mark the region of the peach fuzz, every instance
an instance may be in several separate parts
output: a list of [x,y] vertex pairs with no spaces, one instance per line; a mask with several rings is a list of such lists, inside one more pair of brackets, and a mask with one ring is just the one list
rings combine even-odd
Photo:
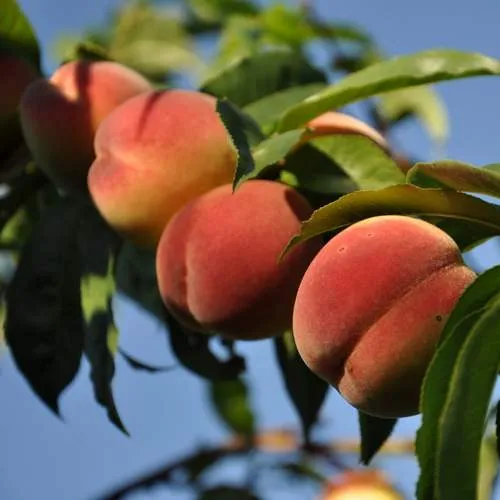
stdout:
[[95,141],[95,149],[97,157],[90,170],[88,178],[89,189],[96,206],[108,223],[124,236],[142,247],[154,247],[171,217],[188,202],[218,186],[232,182],[238,158],[229,136],[216,110],[216,99],[200,92],[184,90],[167,90],[143,94],[128,101],[109,116],[99,128]]
[[361,221],[342,231],[328,242],[315,258],[305,274],[298,291],[293,316],[294,336],[299,353],[311,370],[335,387],[350,404],[366,413],[381,417],[400,417],[418,414],[421,383],[447,318],[465,289],[477,276],[464,264],[458,247],[450,237],[438,228],[422,220],[401,216],[379,216]]
[[384,137],[375,129],[363,121],[344,113],[333,111],[329,111],[313,119],[307,123],[307,129],[302,138],[301,143],[320,137],[325,136],[338,134],[343,135],[361,135],[367,137],[382,148],[388,150],[388,144]]
[[118,106],[135,95],[151,90],[151,85],[143,76],[131,69],[118,63],[103,61],[96,62],[84,61],[73,61],[59,67],[49,80],[41,78],[32,83],[26,90],[21,100],[20,109],[21,122],[25,138],[36,163],[58,187],[64,191],[75,193],[87,193],[87,176],[90,166],[95,158],[93,144],[95,133],[99,125],[108,114]]
[[319,249],[320,240],[313,239],[295,248],[279,263],[278,258],[291,237],[299,231],[301,221],[309,217],[312,210],[306,199],[293,189],[273,181],[254,180],[244,183],[233,195],[231,185],[222,186],[191,202],[174,216],[163,234],[158,246],[156,265],[159,288],[165,305],[180,322],[193,329],[202,332],[215,332],[232,339],[253,340],[279,335],[291,327],[293,305],[297,288],[308,265]]
[[18,125],[16,124],[18,107],[22,94],[27,86],[39,77],[39,73],[33,65],[26,60],[14,54],[0,51],[0,73],[2,76],[0,80],[0,154],[6,151],[11,145],[16,133],[12,130],[13,126],[18,131]]

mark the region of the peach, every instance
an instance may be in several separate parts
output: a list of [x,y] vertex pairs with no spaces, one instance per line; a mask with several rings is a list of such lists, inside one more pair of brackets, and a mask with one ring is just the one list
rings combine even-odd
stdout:
[[96,158],[89,172],[88,185],[95,204],[108,223],[123,235],[137,244],[146,247],[154,247],[158,242],[165,226],[172,216],[188,202],[218,186],[232,182],[235,172],[237,156],[229,136],[216,110],[216,99],[200,92],[183,90],[168,90],[143,94],[128,101],[109,116],[99,128],[95,141]]
[[477,275],[464,264],[458,246],[447,234],[431,224],[415,218],[400,216],[378,216],[356,223],[332,238],[317,255],[306,272],[298,290],[293,316],[293,331],[299,353],[310,369],[337,389],[350,404],[366,413],[381,417],[402,417],[418,413],[421,383],[446,320],[460,296]]
[[344,472],[338,477],[328,484],[322,496],[322,500],[403,500],[402,495],[396,491],[386,478],[384,474],[376,470],[354,470]]
[[60,189],[72,193],[87,193],[87,174],[94,157],[93,139],[97,128],[104,118],[115,108],[135,95],[151,90],[151,84],[138,73],[118,63],[103,61],[96,62],[84,61],[73,61],[59,67],[49,80],[41,78],[32,83],[26,90],[21,100],[20,109],[21,122],[25,139],[37,164]]
[[19,126],[17,120],[17,112],[22,93],[28,85],[39,77],[39,74],[34,66],[26,60],[16,55],[6,52],[0,52],[0,73],[2,77],[0,80],[0,154],[5,153],[12,145],[17,133],[19,133]]
[[370,139],[384,149],[388,149],[388,144],[384,137],[375,129],[363,121],[344,113],[334,111],[330,111],[319,116],[307,123],[307,130],[303,136],[302,142],[306,142],[313,139],[324,136],[339,134],[362,135]]
[[200,332],[216,332],[229,338],[247,340],[260,339],[280,334],[291,327],[293,304],[302,275],[319,248],[319,240],[313,239],[295,248],[279,263],[278,258],[288,241],[300,228],[301,221],[310,216],[312,210],[306,199],[293,189],[273,181],[252,180],[244,183],[233,195],[231,185],[224,185],[194,200],[177,213],[167,226],[158,246],[156,265],[160,293],[167,308],[185,325]]

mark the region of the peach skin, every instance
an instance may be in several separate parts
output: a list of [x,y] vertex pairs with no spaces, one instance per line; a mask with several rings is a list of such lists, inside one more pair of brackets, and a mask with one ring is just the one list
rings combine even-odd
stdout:
[[41,78],[32,83],[23,94],[20,106],[20,115],[24,136],[36,163],[61,190],[71,193],[87,193],[87,177],[88,171],[95,157],[93,145],[94,137],[98,126],[111,111],[135,95],[151,90],[149,82],[137,72],[118,63],[103,61],[96,62],[82,61],[73,61],[59,67],[49,80]]
[[298,291],[293,314],[293,331],[299,353],[311,370],[335,387],[348,402],[366,413],[381,417],[401,417],[417,414],[419,410],[419,397],[421,384],[447,318],[465,289],[477,276],[464,264],[458,247],[447,234],[431,224],[415,218],[400,216],[380,216],[367,219],[352,225],[331,239],[314,259],[305,274]]
[[133,98],[112,113],[100,126],[96,136],[95,149],[97,157],[90,170],[88,178],[89,190],[96,206],[108,223],[124,236],[140,246],[155,248],[166,225],[172,216],[188,202],[218,186],[232,182],[238,157],[229,136],[216,110],[216,99],[200,92],[184,90],[168,90],[147,93]]
[[320,241],[313,239],[295,248],[279,263],[278,258],[290,238],[298,232],[301,221],[310,216],[312,210],[306,199],[293,189],[274,181],[252,180],[245,182],[233,195],[231,185],[222,186],[191,202],[175,215],[165,230],[158,246],[156,266],[160,292],[166,306],[179,321],[200,332],[215,332],[232,339],[253,340],[279,335],[291,327],[293,305],[296,292],[305,269],[319,249]]

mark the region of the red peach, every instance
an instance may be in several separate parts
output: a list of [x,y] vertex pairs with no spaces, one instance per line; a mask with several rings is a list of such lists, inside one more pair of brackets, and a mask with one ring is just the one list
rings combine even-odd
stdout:
[[319,240],[311,240],[293,250],[279,263],[278,258],[290,238],[299,231],[301,221],[310,216],[312,210],[306,199],[291,188],[273,181],[253,180],[244,183],[233,195],[231,185],[222,186],[191,202],[175,215],[167,226],[158,246],[156,267],[160,292],[166,306],[182,323],[198,331],[216,332],[233,339],[254,340],[278,335],[291,327],[293,304],[298,286],[305,270],[319,248]]
[[447,234],[431,224],[411,217],[395,216],[381,216],[364,220],[349,227],[330,240],[314,259],[304,276],[298,292],[293,315],[293,330],[298,351],[311,370],[337,388],[343,397],[355,407],[367,413],[382,417],[401,417],[418,413],[420,386],[446,320],[464,290],[475,278],[475,273],[464,265],[457,245]]
[[128,238],[141,246],[156,246],[169,219],[188,202],[218,186],[231,182],[234,177],[237,157],[229,136],[216,110],[216,99],[200,92],[181,90],[169,90],[143,94],[130,100],[115,111],[100,125],[95,142],[96,158],[89,172],[88,183],[92,197],[98,209],[111,226]]
[[58,68],[49,80],[41,78],[31,84],[26,90],[22,98],[20,108],[22,126],[26,141],[38,166],[64,191],[79,193],[87,191],[87,173],[95,157],[93,145],[94,136],[98,126],[109,113],[118,106],[135,95],[151,90],[149,82],[137,72],[118,63],[103,61],[96,62],[84,61],[72,61]]

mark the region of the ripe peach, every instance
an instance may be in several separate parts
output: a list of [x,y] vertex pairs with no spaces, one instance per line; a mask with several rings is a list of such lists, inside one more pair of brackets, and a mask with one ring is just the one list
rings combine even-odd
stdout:
[[234,176],[237,159],[236,153],[229,136],[216,110],[216,99],[200,92],[181,90],[168,90],[143,94],[130,100],[114,112],[103,122],[96,135],[95,146],[97,157],[89,172],[88,185],[95,204],[108,223],[125,236],[141,246],[155,246],[170,218],[189,201],[216,187],[231,182]]
[[96,62],[84,61],[72,61],[58,68],[49,80],[41,78],[34,82],[26,89],[20,104],[21,122],[26,141],[38,166],[49,176],[58,187],[65,191],[78,193],[87,191],[87,173],[94,158],[93,139],[98,126],[107,115],[118,106],[135,95],[151,90],[151,86],[147,80],[138,73],[118,63],[103,61]]
[[403,500],[402,494],[398,493],[381,472],[374,470],[358,470],[345,472],[328,484],[322,496],[322,500]]
[[318,137],[339,134],[348,134],[363,135],[370,139],[384,149],[388,149],[388,145],[385,139],[379,132],[363,121],[344,113],[333,111],[329,111],[311,120],[307,125],[307,130],[302,139],[303,143]]
[[166,306],[181,322],[198,331],[217,332],[229,338],[251,340],[274,336],[291,327],[293,304],[298,286],[305,270],[319,248],[319,240],[312,240],[294,249],[279,263],[278,257],[289,240],[300,229],[300,222],[309,216],[312,210],[307,200],[291,188],[273,181],[253,180],[244,183],[233,195],[231,185],[224,185],[191,202],[175,215],[166,228],[158,245],[156,267],[160,292]]
[[311,370],[337,388],[344,398],[354,406],[366,413],[382,417],[401,417],[418,413],[420,386],[447,317],[464,290],[475,278],[474,272],[464,265],[457,245],[446,233],[424,221],[404,216],[378,216],[356,223],[332,238],[317,255],[306,272],[298,291],[293,316],[293,330],[298,351]]
[[0,52],[0,73],[2,76],[0,80],[0,155],[9,149],[16,134],[16,130],[20,136],[17,120],[17,112],[22,93],[29,84],[40,76],[35,67],[26,60],[15,55],[5,52]]

